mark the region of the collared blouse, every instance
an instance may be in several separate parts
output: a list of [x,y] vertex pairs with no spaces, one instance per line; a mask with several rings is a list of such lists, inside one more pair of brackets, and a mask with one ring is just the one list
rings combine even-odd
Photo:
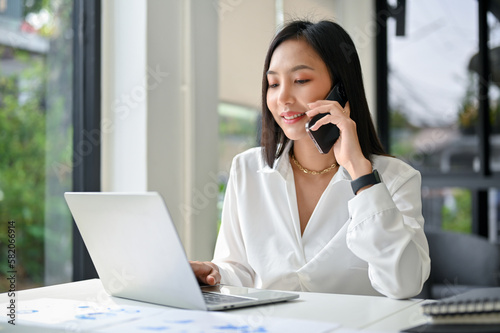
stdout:
[[350,185],[351,179],[346,169],[340,167],[321,196],[302,235],[301,231],[293,172],[288,156],[289,144],[272,168],[264,163],[261,148],[253,148],[236,156],[232,164],[223,207],[221,227],[216,245],[213,262],[218,265],[221,273],[221,283],[267,289],[371,295],[385,295],[392,298],[408,298],[418,294],[430,273],[430,261],[427,241],[423,229],[424,222],[421,204],[421,177],[419,172],[401,160],[385,156],[372,156],[372,165],[380,174],[382,181],[354,196]]

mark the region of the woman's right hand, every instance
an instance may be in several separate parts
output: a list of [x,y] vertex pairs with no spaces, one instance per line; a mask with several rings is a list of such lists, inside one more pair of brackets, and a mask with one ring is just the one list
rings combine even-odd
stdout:
[[195,261],[190,261],[191,267],[197,279],[200,284],[205,284],[212,285],[219,284],[221,280],[221,276],[217,265],[211,262],[207,261],[203,262]]

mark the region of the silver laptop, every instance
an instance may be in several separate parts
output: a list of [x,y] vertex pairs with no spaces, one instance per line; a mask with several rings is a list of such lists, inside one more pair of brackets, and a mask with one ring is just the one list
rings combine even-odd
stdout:
[[188,261],[183,247],[164,201],[158,193],[154,192],[141,193],[67,192],[65,198],[103,285],[106,291],[113,296],[181,308],[201,310],[219,310],[285,301],[298,298],[298,294],[223,285],[200,287]]

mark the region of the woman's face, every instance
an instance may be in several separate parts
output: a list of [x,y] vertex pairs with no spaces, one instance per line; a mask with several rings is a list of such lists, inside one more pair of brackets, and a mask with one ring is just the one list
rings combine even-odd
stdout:
[[305,40],[287,40],[279,45],[275,50],[271,58],[269,69],[267,73],[267,78],[269,86],[267,92],[267,105],[275,120],[282,129],[287,137],[292,140],[299,140],[307,136],[305,126],[309,118],[304,113],[309,110],[307,104],[315,101],[325,99],[332,85],[331,79],[327,67],[320,57]]

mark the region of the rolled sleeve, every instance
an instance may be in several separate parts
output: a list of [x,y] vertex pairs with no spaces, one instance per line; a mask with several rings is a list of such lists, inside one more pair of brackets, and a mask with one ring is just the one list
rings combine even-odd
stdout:
[[375,289],[386,296],[394,298],[407,298],[417,295],[420,291],[430,272],[430,262],[427,243],[423,230],[424,221],[421,212],[420,174],[412,169],[401,175],[391,183],[392,193],[384,183],[377,184],[364,191],[348,202],[350,219],[346,240],[349,249],[357,256],[368,263],[370,281]]

